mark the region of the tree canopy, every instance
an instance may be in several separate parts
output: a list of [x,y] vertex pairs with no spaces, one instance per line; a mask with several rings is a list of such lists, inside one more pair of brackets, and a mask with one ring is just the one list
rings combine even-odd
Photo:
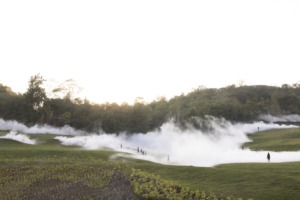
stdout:
[[60,127],[60,126],[69,125],[78,129],[99,133],[103,132],[110,133],[118,133],[122,132],[133,133],[145,133],[160,127],[165,122],[172,119],[181,124],[188,122],[194,123],[195,117],[203,117],[207,115],[224,118],[233,121],[251,121],[256,119],[261,114],[283,115],[288,114],[300,114],[300,84],[286,85],[280,87],[260,85],[252,86],[238,86],[233,85],[217,89],[200,87],[185,95],[176,96],[169,100],[163,97],[149,103],[145,103],[141,98],[137,98],[136,102],[132,105],[126,104],[119,105],[115,103],[94,104],[86,100],[77,100],[71,95],[75,84],[73,80],[68,82],[71,86],[61,86],[58,90],[65,91],[63,97],[51,98],[47,97],[43,86],[44,80],[42,76],[38,74],[30,78],[27,91],[23,94],[16,94],[7,86],[0,84],[0,118],[8,120],[17,120],[30,126],[36,124],[47,124]]
[[46,98],[46,93],[44,88],[42,86],[45,80],[43,78],[40,74],[38,74],[31,77],[28,83],[28,89],[24,96],[27,101],[32,107],[34,110],[38,110],[43,107],[43,104],[47,97]]

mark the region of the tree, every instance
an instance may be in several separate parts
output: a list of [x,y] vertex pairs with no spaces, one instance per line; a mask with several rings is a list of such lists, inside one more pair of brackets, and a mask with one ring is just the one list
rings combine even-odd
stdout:
[[297,96],[290,94],[288,95],[286,95],[278,98],[278,102],[280,107],[285,113],[286,114],[290,114],[294,113],[295,110],[297,110],[298,101]]
[[129,132],[134,133],[145,133],[149,130],[151,111],[150,107],[144,104],[137,101],[136,101],[134,105],[132,107],[129,113],[129,126],[128,128]]
[[62,98],[70,100],[74,102],[79,99],[74,96],[78,95],[82,90],[82,88],[77,85],[75,80],[71,79],[69,79],[65,81],[56,88],[52,90],[53,94],[58,97],[64,97]]
[[5,94],[15,95],[14,94],[14,93],[11,88],[0,83],[0,93]]
[[43,78],[40,74],[37,74],[33,76],[32,75],[28,83],[28,87],[27,91],[24,95],[28,103],[30,104],[31,108],[36,111],[41,109],[43,107],[44,101],[47,99],[45,89],[41,87],[43,84],[45,80]]

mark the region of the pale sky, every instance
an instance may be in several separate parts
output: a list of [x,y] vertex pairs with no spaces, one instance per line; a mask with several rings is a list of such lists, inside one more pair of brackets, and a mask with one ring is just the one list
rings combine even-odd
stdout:
[[222,87],[232,84],[237,84],[242,81],[247,85],[263,84],[280,86],[285,83],[291,84],[300,82],[300,0],[209,0],[205,1],[173,0],[168,1],[160,0],[112,0],[106,1],[94,0],[53,0],[49,1],[37,0],[1,0],[0,5],[0,83],[11,87],[14,91],[23,93],[27,90],[29,77],[39,73],[49,82],[45,85],[58,84],[68,79],[74,79],[83,89],[81,96],[95,102],[133,102],[136,97],[142,97],[149,102],[160,96],[170,97],[191,91],[199,86],[212,87]]

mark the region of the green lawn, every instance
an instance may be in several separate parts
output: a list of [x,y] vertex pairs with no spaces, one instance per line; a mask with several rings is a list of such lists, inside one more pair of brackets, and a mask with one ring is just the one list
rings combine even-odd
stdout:
[[281,151],[300,151],[300,128],[296,128],[294,129],[272,130],[257,133],[248,135],[249,138],[253,140],[253,142],[247,143],[243,146],[255,150],[260,150]]
[[212,192],[218,194],[224,194],[225,197],[231,195],[238,197],[260,199],[300,199],[300,193],[299,189],[300,179],[300,162],[296,162],[294,163],[290,163],[272,164],[268,163],[264,164],[234,164],[220,165],[213,168],[190,167],[166,166],[154,164],[136,164],[135,167],[158,175],[167,180],[172,180],[184,186],[190,187],[192,189],[200,189],[208,192]]
[[[168,166],[145,161],[120,158],[112,161],[109,157],[115,153],[111,151],[87,151],[74,146],[68,147],[60,145],[58,141],[54,139],[55,135],[40,135],[32,135],[30,137],[38,140],[40,144],[34,145],[23,144],[18,142],[5,139],[0,139],[0,196],[4,199],[30,199],[30,197],[38,197],[44,191],[31,190],[41,181],[46,181],[49,185],[52,180],[60,180],[58,183],[62,189],[70,187],[69,183],[83,184],[93,191],[104,191],[103,187],[107,186],[116,170],[122,171],[126,174],[130,173],[131,168],[139,169],[152,174],[159,175],[162,179],[171,181],[194,190],[200,189],[206,191],[206,193],[214,193],[220,196],[229,196],[258,199],[300,199],[300,162],[284,163],[224,164],[211,168],[184,166]],[[290,129],[288,130],[276,130],[258,133],[251,135],[253,142],[244,145],[247,147],[254,149],[274,150],[278,151],[285,150],[300,150],[300,129]],[[83,193],[83,197],[94,199],[93,196]]]

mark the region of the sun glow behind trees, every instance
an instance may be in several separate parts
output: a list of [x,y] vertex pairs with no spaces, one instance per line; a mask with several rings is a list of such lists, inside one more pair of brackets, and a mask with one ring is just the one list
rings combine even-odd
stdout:
[[274,85],[279,86],[285,83],[291,84],[299,81],[298,73],[300,64],[298,59],[300,42],[300,29],[298,25],[300,21],[300,2],[291,0],[263,0],[242,1],[230,0],[196,1],[192,0],[187,2],[174,0],[158,1],[142,1],[130,0],[125,2],[120,0],[110,1],[92,1],[86,2],[66,0],[48,2],[32,0],[26,1],[0,1],[0,18],[1,30],[0,35],[1,73],[0,82],[11,87],[16,92],[25,93],[27,80],[32,74],[41,73],[46,80],[54,79],[59,83],[69,79],[74,79],[83,89],[81,98],[86,98],[96,103],[112,102],[133,104],[136,97],[142,97],[149,103],[158,96],[165,96],[169,99],[176,95],[188,92],[199,85],[203,85],[209,88],[218,88],[244,81],[248,85]]

